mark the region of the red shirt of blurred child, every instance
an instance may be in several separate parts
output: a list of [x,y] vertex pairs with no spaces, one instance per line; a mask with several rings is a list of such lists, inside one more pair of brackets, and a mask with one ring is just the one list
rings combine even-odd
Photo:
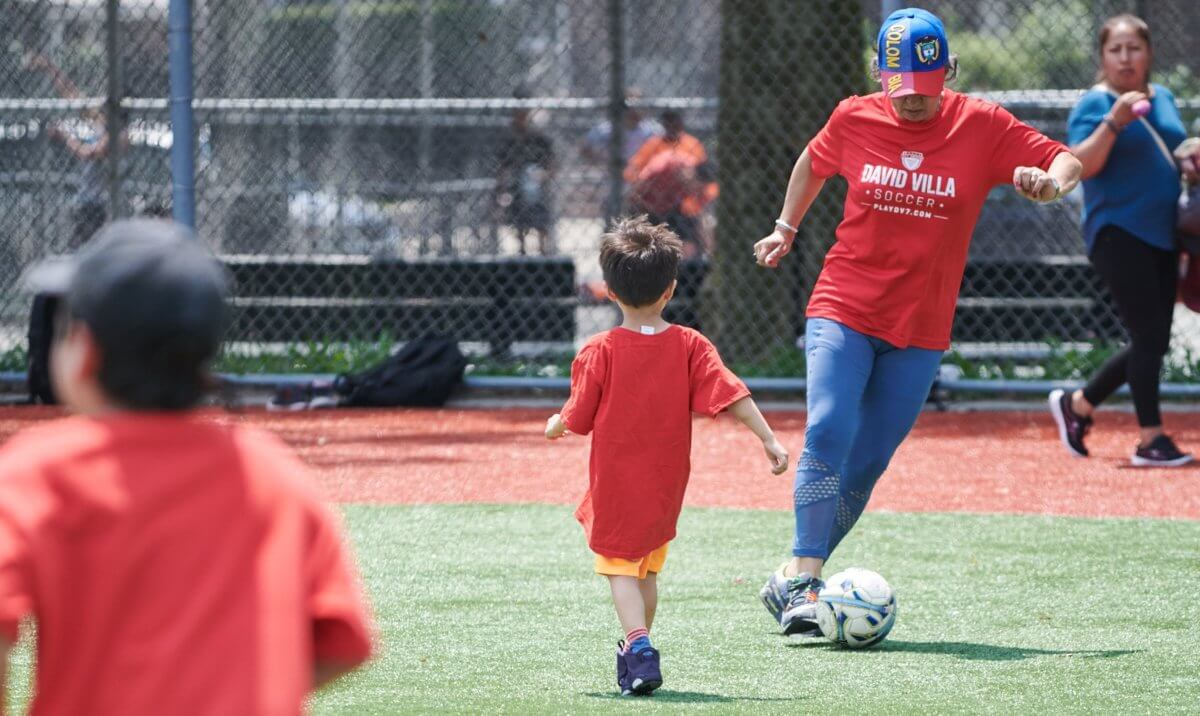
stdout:
[[714,416],[750,393],[744,384],[723,364],[715,347],[701,333],[675,324],[658,334],[645,335],[619,327],[591,338],[578,353],[572,366],[571,393],[561,415],[571,433],[593,434],[590,453],[589,488],[575,514],[586,532],[590,549],[601,556],[638,560],[675,537],[676,525],[690,473],[691,412]]
[[16,436],[0,452],[0,635],[15,641],[20,619],[29,614],[37,618],[38,657],[33,714],[295,714],[303,712],[317,661],[356,665],[370,656],[369,621],[350,561],[341,546],[339,523],[307,485],[307,471],[275,437],[188,414],[123,414],[107,418],[69,418]]

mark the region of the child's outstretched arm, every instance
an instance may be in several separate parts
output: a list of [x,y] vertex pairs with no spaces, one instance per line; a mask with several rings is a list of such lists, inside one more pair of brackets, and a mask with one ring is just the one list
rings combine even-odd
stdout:
[[729,406],[728,411],[751,430],[762,442],[771,466],[772,473],[777,475],[783,473],[787,469],[789,462],[788,450],[779,443],[756,404],[749,395],[736,401]]
[[570,433],[586,435],[592,431],[603,393],[604,381],[603,377],[606,373],[606,356],[594,340],[583,346],[572,362],[570,394],[560,413],[556,413],[548,419],[545,430],[546,439],[553,440]]
[[557,439],[562,437],[568,433],[567,426],[560,413],[556,413],[548,419],[545,429],[545,438],[552,440]]

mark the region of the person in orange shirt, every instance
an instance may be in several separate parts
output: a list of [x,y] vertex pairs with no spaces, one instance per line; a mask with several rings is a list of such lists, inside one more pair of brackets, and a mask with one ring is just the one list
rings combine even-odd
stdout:
[[622,694],[649,694],[662,684],[659,652],[651,646],[649,635],[657,605],[657,574],[663,567],[676,526],[690,472],[692,411],[713,417],[727,410],[759,437],[775,475],[788,467],[787,450],[778,442],[744,385],[723,363],[715,347],[699,331],[665,322],[661,312],[674,293],[682,243],[666,226],[638,218],[621,220],[602,240],[600,261],[611,299],[619,305],[624,319],[618,327],[593,337],[581,349],[572,364],[570,396],[562,410],[549,418],[544,435],[550,439],[592,433],[588,490],[576,514],[587,535],[589,548],[595,553],[595,571],[607,577],[625,638],[617,647],[617,681]]
[[208,366],[219,348],[227,316],[225,271],[185,228],[162,220],[137,220],[110,224],[72,260],[34,269],[27,280],[40,291],[64,294],[51,357],[51,375],[59,398],[77,415],[18,433],[0,449],[0,667],[5,667],[24,618],[37,622],[35,714],[298,714],[312,690],[365,662],[372,652],[370,617],[336,516],[322,504],[302,463],[277,439],[194,410],[211,383]]
[[701,220],[703,211],[718,195],[718,186],[711,176],[711,168],[705,148],[699,140],[685,131],[681,113],[669,109],[660,116],[665,133],[647,140],[629,162],[625,170],[625,180],[630,186],[630,213],[645,213],[653,223],[666,223],[684,241],[686,259],[705,253]]

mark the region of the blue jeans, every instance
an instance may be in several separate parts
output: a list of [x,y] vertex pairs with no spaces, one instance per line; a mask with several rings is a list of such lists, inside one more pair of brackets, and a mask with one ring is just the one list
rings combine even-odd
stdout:
[[912,347],[901,349],[828,319],[810,318],[806,325],[807,391],[807,421],[804,449],[797,467],[794,484],[795,536],[792,555],[827,559],[862,514],[873,488],[897,448],[910,431],[927,398],[940,363],[943,352]]

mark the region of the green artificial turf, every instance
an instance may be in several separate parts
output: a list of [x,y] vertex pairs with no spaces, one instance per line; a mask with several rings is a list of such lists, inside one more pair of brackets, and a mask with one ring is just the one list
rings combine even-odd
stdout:
[[[568,508],[541,506],[353,506],[344,509],[381,632],[382,654],[367,668],[326,689],[313,701],[315,714],[476,713],[631,713],[635,710],[799,713],[1128,712],[1193,713],[1200,705],[1200,649],[1197,645],[1196,599],[1200,592],[1200,522],[1156,520],[1101,520],[953,514],[867,514],[829,567],[862,566],[881,572],[899,592],[897,626],[884,644],[869,651],[848,651],[820,642],[795,642],[777,635],[756,594],[767,573],[785,557],[791,529],[790,513],[729,510],[687,510],[660,581],[660,607],[652,638],[663,654],[664,685],[653,698],[619,698],[615,692],[614,642],[621,636],[603,578],[591,574],[591,558]],[[27,695],[28,647],[15,653],[10,704],[19,705]]]
[[825,713],[1034,712],[1152,711],[1177,714],[1200,708],[1200,662],[1195,613],[1200,584],[1200,523],[1156,520],[1102,520],[950,514],[867,514],[829,566],[864,566],[887,577],[899,594],[899,622],[886,643],[870,651],[850,651],[778,637],[756,595],[767,573],[788,554],[792,515],[773,511],[687,510],[660,581],[660,607],[652,638],[663,654],[664,687],[650,699],[615,696],[614,642],[621,636],[603,578],[593,575],[581,532],[566,508],[537,506],[460,506],[382,507],[351,506],[347,516],[378,614],[385,652],[375,664],[318,696],[315,713],[477,712],[490,713],[628,712],[634,709]]

